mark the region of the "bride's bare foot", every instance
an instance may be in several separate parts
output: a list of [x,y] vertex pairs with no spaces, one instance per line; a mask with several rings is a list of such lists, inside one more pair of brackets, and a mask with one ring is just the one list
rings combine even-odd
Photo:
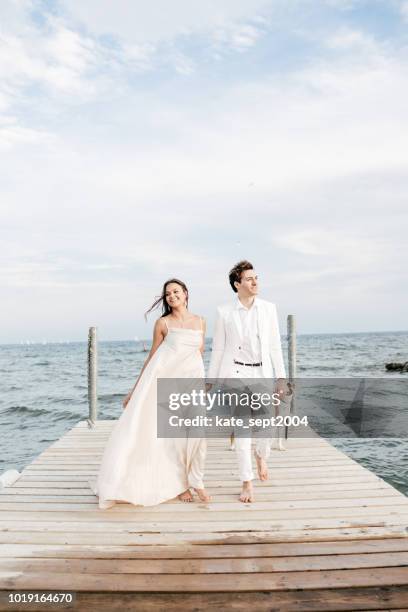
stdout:
[[201,501],[206,503],[210,501],[211,500],[211,496],[207,493],[205,489],[200,489],[194,488],[194,490],[197,494],[200,500]]
[[265,459],[264,459],[258,455],[255,450],[255,455],[257,466],[258,476],[261,481],[266,481],[268,478],[268,468]]
[[252,502],[254,501],[253,490],[251,481],[244,481],[242,486],[242,490],[240,495],[239,498],[240,501],[245,503]]
[[180,494],[178,496],[179,499],[184,502],[191,502],[193,501],[193,497],[189,489],[187,489],[187,490]]

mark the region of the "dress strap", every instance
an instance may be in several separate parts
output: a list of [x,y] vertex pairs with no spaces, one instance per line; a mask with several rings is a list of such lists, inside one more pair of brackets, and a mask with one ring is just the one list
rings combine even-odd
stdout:
[[167,328],[168,331],[169,329],[169,327],[166,319],[166,315],[165,317],[163,317],[165,324]]

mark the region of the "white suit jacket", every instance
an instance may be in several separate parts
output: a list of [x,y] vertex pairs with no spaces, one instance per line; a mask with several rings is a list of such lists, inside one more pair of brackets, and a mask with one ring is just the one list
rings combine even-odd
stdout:
[[[226,378],[233,377],[235,370],[233,361],[236,356],[243,337],[243,333],[240,315],[235,302],[218,307],[214,331],[211,358],[208,373],[208,378]],[[256,297],[258,321],[262,359],[261,376],[267,378],[286,378],[285,369],[282,351],[277,312],[275,304]]]

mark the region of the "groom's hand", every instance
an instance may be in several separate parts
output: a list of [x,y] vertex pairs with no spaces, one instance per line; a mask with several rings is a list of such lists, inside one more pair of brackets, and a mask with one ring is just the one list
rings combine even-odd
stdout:
[[278,379],[277,380],[275,386],[275,391],[279,396],[280,400],[284,398],[288,393],[288,388],[286,380],[282,378]]

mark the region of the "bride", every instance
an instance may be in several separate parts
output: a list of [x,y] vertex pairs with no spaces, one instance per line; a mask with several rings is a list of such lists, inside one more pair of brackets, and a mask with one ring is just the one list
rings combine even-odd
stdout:
[[178,279],[169,279],[164,285],[161,296],[156,300],[146,314],[162,304],[162,315],[155,323],[151,350],[133,388],[123,401],[124,410],[113,429],[105,448],[97,480],[91,485],[95,494],[99,496],[99,507],[103,510],[114,505],[116,501],[125,501],[136,505],[151,506],[176,497],[185,502],[194,501],[190,488],[195,491],[201,501],[208,502],[210,498],[203,485],[203,475],[206,452],[206,440],[202,438],[157,438],[157,378],[204,378],[204,368],[202,356],[204,349],[205,324],[203,318],[188,312],[188,291],[186,285]]

